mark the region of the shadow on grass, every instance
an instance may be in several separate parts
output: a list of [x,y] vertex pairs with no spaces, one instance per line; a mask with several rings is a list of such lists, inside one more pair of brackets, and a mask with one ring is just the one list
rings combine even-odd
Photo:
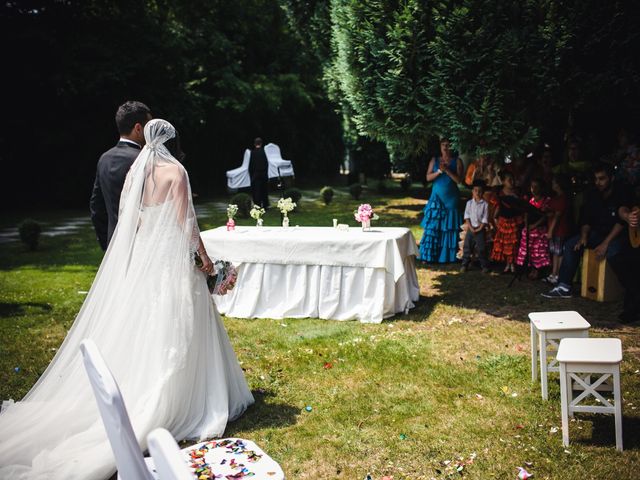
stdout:
[[244,432],[257,430],[265,428],[279,428],[295,424],[297,421],[297,417],[301,412],[300,408],[290,405],[282,403],[271,403],[266,401],[267,398],[276,396],[274,393],[260,389],[252,391],[255,402],[239,419],[229,424],[224,434],[227,437],[232,437],[239,433],[244,434]]
[[482,273],[477,266],[464,273],[459,272],[460,264],[427,264],[423,262],[417,262],[417,271],[425,294],[425,276],[429,281],[429,285],[426,289],[427,297],[422,315],[429,315],[437,302],[466,309],[478,310],[490,315],[527,323],[529,312],[574,310],[584,316],[593,326],[608,330],[614,329],[619,330],[622,326],[617,320],[617,314],[621,309],[621,302],[597,302],[577,296],[567,299],[549,299],[540,295],[551,287],[539,280],[529,280],[524,276],[513,281],[513,274],[503,275],[499,273],[500,266],[495,267],[497,271],[489,274]]
[[49,312],[53,309],[52,305],[45,303],[38,303],[30,302],[16,303],[0,302],[0,317],[25,316],[27,313],[32,314]]
[[[575,417],[585,422],[591,422],[592,427],[591,436],[573,439],[570,434],[570,444],[576,444],[592,446],[607,447],[615,448],[615,420],[613,415],[593,414],[579,414]],[[640,418],[627,416],[623,415],[622,425],[623,435],[623,447],[625,451],[630,450],[636,450],[640,448],[640,435],[637,434],[640,432]],[[570,426],[570,432],[572,431]]]

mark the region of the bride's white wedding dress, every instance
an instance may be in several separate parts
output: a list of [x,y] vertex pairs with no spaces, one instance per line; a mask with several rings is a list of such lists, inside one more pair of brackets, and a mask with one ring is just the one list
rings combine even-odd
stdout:
[[115,472],[115,462],[79,352],[79,344],[85,338],[94,339],[119,384],[139,443],[144,451],[148,432],[158,427],[166,427],[177,439],[221,437],[228,421],[241,415],[253,399],[219,316],[208,291],[203,273],[195,268],[193,258],[199,236],[188,179],[184,169],[162,144],[176,133],[168,121],[151,120],[145,127],[146,145],[129,172],[121,200],[118,226],[86,300],[60,349],[45,372],[24,399],[0,414],[0,479],[106,479]]

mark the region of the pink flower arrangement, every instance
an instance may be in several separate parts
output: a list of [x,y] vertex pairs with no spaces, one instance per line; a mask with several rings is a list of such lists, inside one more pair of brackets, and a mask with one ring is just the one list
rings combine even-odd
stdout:
[[368,221],[373,220],[377,220],[379,217],[374,213],[372,208],[370,204],[361,204],[358,208],[358,210],[354,212],[354,216],[357,221],[362,223]]

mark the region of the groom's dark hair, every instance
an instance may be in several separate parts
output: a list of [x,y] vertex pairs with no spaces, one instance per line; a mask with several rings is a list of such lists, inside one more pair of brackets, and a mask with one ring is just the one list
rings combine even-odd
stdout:
[[144,126],[148,120],[148,116],[152,114],[148,106],[141,102],[137,101],[127,101],[118,108],[115,118],[119,134],[124,135],[130,134],[137,122]]

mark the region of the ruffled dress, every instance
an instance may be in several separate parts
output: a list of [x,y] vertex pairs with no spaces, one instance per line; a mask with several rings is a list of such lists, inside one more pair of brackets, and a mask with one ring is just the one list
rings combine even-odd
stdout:
[[[447,263],[457,261],[456,256],[460,226],[464,221],[459,209],[459,191],[455,182],[447,175],[440,175],[434,180],[431,195],[424,209],[424,217],[420,225],[424,230],[419,249],[419,260],[431,263]],[[453,157],[447,167],[452,171],[456,172],[457,157]],[[440,158],[436,156],[432,172],[439,170]]]

